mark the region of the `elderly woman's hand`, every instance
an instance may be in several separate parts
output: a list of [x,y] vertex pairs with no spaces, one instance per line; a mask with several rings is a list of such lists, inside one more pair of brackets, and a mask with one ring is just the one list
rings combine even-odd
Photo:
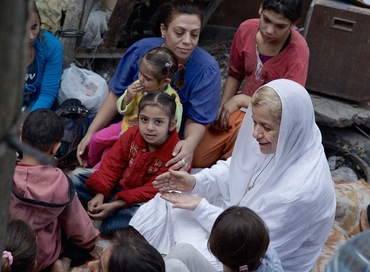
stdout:
[[168,161],[166,165],[172,167],[169,169],[176,170],[180,170],[187,171],[191,165],[192,160],[193,158],[193,154],[194,150],[192,146],[190,146],[186,140],[180,140],[176,145],[173,151],[173,155],[174,157],[170,160]]
[[179,193],[174,192],[170,193],[165,193],[161,195],[161,199],[162,198],[174,204],[172,208],[180,208],[189,210],[193,210],[198,206],[202,199],[202,198],[198,196],[186,195]]
[[169,172],[167,172],[156,177],[155,181],[153,183],[153,187],[159,189],[160,193],[164,193],[172,190],[181,191],[191,191],[194,187],[196,182],[195,177],[188,173],[184,171],[176,171],[169,169]]

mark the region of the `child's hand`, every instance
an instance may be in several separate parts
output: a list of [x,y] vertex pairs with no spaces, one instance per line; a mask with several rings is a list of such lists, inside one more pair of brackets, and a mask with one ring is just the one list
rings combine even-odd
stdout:
[[94,249],[88,253],[96,260],[98,259],[102,256],[103,252],[103,248],[97,245],[95,245]]
[[128,86],[127,91],[125,98],[130,101],[134,98],[136,94],[144,90],[144,88],[141,84],[140,82],[136,82],[138,83],[134,83]]
[[93,213],[94,208],[98,207],[102,205],[104,201],[104,195],[100,193],[98,193],[93,199],[89,201],[87,206],[88,208],[88,212]]
[[102,220],[107,216],[114,210],[123,208],[126,204],[126,202],[122,200],[118,200],[110,203],[105,203],[99,206],[92,209],[92,211],[88,210],[90,211],[87,212],[91,219],[98,220]]

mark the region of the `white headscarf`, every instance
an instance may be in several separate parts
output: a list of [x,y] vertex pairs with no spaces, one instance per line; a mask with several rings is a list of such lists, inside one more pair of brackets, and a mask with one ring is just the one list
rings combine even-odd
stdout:
[[[265,85],[275,90],[281,99],[282,105],[282,115],[276,155],[265,155],[260,152],[259,144],[252,136],[254,125],[252,121],[252,104],[248,109],[239,133],[230,162],[229,183],[229,190],[224,196],[228,206],[234,205],[247,206],[259,214],[269,228],[271,240],[271,244],[277,251],[285,269],[289,271],[289,267],[293,270],[300,267],[299,271],[309,271],[320,252],[322,244],[327,240],[334,217],[335,211],[335,194],[329,169],[321,141],[321,134],[315,122],[313,106],[310,98],[305,88],[293,81],[285,79],[277,79]],[[248,187],[254,187],[248,191]]]

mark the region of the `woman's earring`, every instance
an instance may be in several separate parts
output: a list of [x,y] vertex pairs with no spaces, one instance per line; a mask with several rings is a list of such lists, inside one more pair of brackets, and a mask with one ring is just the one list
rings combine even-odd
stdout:
[[161,37],[164,39],[165,37],[163,33]]

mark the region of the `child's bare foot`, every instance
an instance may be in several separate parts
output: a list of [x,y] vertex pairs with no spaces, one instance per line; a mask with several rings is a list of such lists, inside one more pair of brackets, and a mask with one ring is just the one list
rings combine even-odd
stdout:
[[63,258],[56,260],[51,267],[51,272],[69,272],[70,270],[71,259],[64,257]]

